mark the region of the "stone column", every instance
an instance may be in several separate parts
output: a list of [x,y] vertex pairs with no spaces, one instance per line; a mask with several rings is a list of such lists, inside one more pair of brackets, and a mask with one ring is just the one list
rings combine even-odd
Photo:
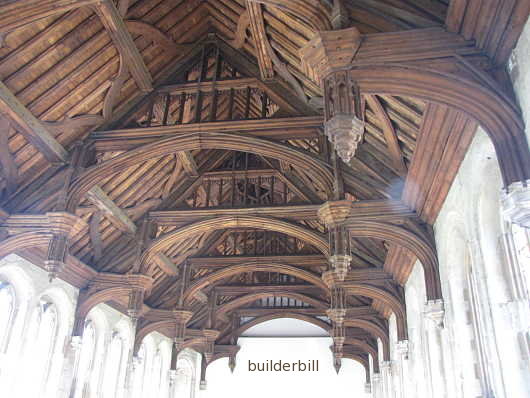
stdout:
[[425,306],[424,315],[427,321],[426,323],[427,329],[428,354],[430,367],[432,394],[433,398],[447,398],[446,383],[446,378],[443,357],[443,345],[442,334],[444,314],[444,305],[443,300],[429,300]]
[[169,371],[169,378],[168,376],[169,382],[169,398],[176,398],[176,394],[175,392],[176,388],[177,376],[177,370],[173,369],[172,369],[170,370]]
[[380,369],[382,377],[382,386],[383,394],[382,394],[384,398],[394,398],[394,394],[392,378],[392,361],[382,361],[380,365]]
[[409,350],[409,344],[408,340],[398,341],[396,348],[399,358],[399,371],[400,389],[399,393],[401,398],[408,398],[409,368],[408,370],[409,364],[408,358]]
[[[133,397],[134,382],[134,378],[133,377],[137,368],[143,364],[140,358],[131,354],[130,360],[129,361],[127,367],[125,382],[125,397]],[[133,349],[131,349],[132,354]]]
[[372,387],[371,382],[366,382],[364,387],[365,393],[370,394],[372,393]]
[[372,397],[375,398],[383,398],[381,392],[381,377],[380,373],[373,373],[371,378],[372,382]]
[[77,379],[79,364],[82,342],[82,336],[72,336],[68,344],[66,344],[65,351],[65,358],[62,375],[62,382],[64,387],[65,393],[68,392],[68,396],[71,398],[74,396],[77,385]]
[[523,227],[530,228],[530,180],[522,182],[514,182],[508,187],[507,192],[503,191],[501,200],[502,204],[502,211],[505,218],[510,221]]

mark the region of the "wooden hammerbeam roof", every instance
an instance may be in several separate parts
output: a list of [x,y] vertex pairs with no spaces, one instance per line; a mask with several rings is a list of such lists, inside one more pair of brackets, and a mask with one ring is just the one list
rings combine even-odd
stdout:
[[[0,6],[0,256],[14,251],[45,267],[48,243],[67,235],[69,250],[60,276],[83,289],[76,328],[93,305],[105,301],[122,311],[131,311],[129,298],[142,291],[140,306],[133,311],[139,318],[137,337],[156,329],[173,338],[180,290],[193,315],[187,329],[187,345],[205,351],[208,345],[200,330],[215,326],[220,332],[215,355],[233,355],[235,340],[245,327],[236,320],[251,316],[255,323],[286,315],[330,326],[324,309],[331,301],[321,279],[328,266],[327,229],[317,212],[333,196],[333,153],[323,133],[322,90],[317,73],[302,61],[300,51],[318,30],[357,27],[365,41],[352,63],[365,87],[365,137],[351,163],[338,165],[348,205],[347,221],[352,245],[352,269],[342,284],[347,293],[347,353],[363,362],[374,350],[376,338],[382,338],[388,357],[388,314],[396,313],[400,340],[406,338],[406,319],[402,287],[417,257],[425,264],[429,298],[437,297],[436,254],[430,231],[478,123],[489,123],[466,109],[408,91],[374,90],[363,68],[383,68],[390,62],[412,69],[424,66],[500,93],[508,111],[512,101],[503,67],[528,15],[529,2],[495,2],[496,13],[477,6],[480,0],[424,1],[393,0],[289,1],[203,0],[182,1],[160,0],[35,1],[17,0]],[[508,178],[521,171],[509,163],[505,168]]]

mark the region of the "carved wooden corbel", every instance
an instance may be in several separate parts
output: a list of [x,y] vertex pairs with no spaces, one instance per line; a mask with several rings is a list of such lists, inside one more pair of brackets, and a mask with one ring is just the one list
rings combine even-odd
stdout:
[[353,27],[347,29],[318,32],[308,44],[299,51],[305,67],[314,71],[324,92],[325,131],[328,138],[333,144],[340,157],[347,163],[354,155],[358,145],[363,138],[364,130],[364,104],[360,94],[360,90],[350,76],[348,69],[361,44],[361,35],[357,28]]

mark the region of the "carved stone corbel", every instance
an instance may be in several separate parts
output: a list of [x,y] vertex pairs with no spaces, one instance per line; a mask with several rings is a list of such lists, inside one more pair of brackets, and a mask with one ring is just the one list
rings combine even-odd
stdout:
[[431,326],[437,329],[443,329],[444,325],[444,317],[445,313],[444,304],[443,300],[428,300],[425,306],[424,314],[427,319],[431,322]]
[[502,206],[502,211],[505,218],[511,222],[526,228],[530,228],[530,180],[523,182],[517,182],[513,183],[508,187],[507,192],[503,191],[501,200]]

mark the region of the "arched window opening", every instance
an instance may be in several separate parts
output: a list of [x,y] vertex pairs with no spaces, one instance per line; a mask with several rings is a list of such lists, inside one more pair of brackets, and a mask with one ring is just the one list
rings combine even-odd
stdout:
[[193,375],[194,371],[193,366],[190,361],[186,358],[179,358],[177,362],[177,374],[175,386],[175,396],[186,398],[192,398],[193,386]]
[[151,370],[150,380],[151,382],[150,388],[150,392],[149,396],[159,396],[161,388],[162,375],[163,361],[163,356],[160,348],[158,348],[154,358],[153,364]]
[[39,301],[30,326],[30,331],[25,355],[27,367],[27,374],[32,374],[32,383],[27,383],[22,387],[27,393],[21,396],[43,396],[42,392],[46,390],[48,377],[50,373],[53,363],[52,359],[57,341],[57,335],[59,323],[58,310],[56,305],[51,301],[42,297]]
[[15,292],[13,287],[10,283],[0,281],[0,355],[6,353],[14,322],[15,310]]
[[125,373],[123,364],[126,359],[124,350],[125,346],[123,336],[118,332],[114,330],[110,343],[107,355],[105,372],[103,384],[103,398],[113,398],[121,396],[122,391],[120,387],[123,385]]
[[76,385],[75,398],[81,398],[90,394],[90,381],[94,363],[96,348],[96,331],[93,322],[89,320],[86,322],[82,338],[82,343],[76,381]]

